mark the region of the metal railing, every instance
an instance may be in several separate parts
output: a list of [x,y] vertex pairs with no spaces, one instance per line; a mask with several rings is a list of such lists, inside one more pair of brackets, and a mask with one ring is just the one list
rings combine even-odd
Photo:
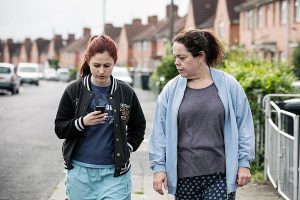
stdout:
[[[265,114],[265,179],[269,179],[273,185],[278,191],[281,196],[286,199],[293,200],[300,200],[300,197],[299,190],[300,192],[299,179],[299,116],[290,112],[280,109],[276,103],[271,98],[278,97],[300,97],[300,94],[291,95],[285,94],[272,94],[266,95],[263,99],[263,106]],[[284,119],[291,117],[293,124],[293,131],[292,135],[284,131],[285,128]]]

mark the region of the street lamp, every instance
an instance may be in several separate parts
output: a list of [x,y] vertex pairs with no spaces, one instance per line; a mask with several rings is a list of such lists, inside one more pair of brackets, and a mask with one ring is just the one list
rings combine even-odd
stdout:
[[172,45],[172,42],[174,30],[174,11],[173,13],[174,9],[174,4],[173,0],[171,0],[170,10],[169,23],[170,23],[169,26],[170,26],[169,29],[169,37],[170,45]]
[[103,10],[102,14],[103,14],[102,18],[103,22],[103,33],[105,30],[106,16],[106,0],[103,0]]

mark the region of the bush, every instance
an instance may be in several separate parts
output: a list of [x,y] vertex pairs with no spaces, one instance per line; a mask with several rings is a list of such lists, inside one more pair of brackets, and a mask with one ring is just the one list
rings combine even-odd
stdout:
[[163,56],[162,62],[157,68],[150,78],[150,82],[152,90],[157,93],[159,93],[165,84],[174,77],[178,75],[178,72],[174,63],[175,63],[175,59],[172,55],[168,55],[164,57]]
[[261,174],[260,170],[263,169],[264,159],[264,114],[262,108],[261,101],[264,96],[271,93],[293,93],[294,89],[292,84],[295,80],[295,77],[293,73],[293,67],[289,66],[284,63],[279,63],[275,64],[268,61],[261,60],[256,58],[252,55],[245,55],[240,49],[236,49],[227,52],[224,60],[222,70],[232,75],[237,79],[244,89],[249,101],[250,106],[253,114],[253,118],[255,126],[256,144],[256,159],[253,163],[252,169],[257,172]]
[[77,78],[78,72],[77,68],[73,68],[75,69],[71,69],[70,72],[70,79],[72,80],[76,80],[78,77]]

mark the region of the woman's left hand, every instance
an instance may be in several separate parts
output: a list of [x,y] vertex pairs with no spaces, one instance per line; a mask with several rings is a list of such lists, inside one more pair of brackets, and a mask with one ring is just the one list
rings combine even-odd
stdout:
[[247,185],[250,181],[251,180],[251,176],[250,169],[245,167],[239,167],[237,175],[237,186],[240,187]]

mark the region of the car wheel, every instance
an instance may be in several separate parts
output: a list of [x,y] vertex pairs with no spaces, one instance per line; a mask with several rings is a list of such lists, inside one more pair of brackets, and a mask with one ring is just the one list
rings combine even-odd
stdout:
[[16,91],[13,87],[11,90],[11,94],[13,95],[16,94]]
[[39,86],[39,82],[38,81],[34,84],[37,86]]

